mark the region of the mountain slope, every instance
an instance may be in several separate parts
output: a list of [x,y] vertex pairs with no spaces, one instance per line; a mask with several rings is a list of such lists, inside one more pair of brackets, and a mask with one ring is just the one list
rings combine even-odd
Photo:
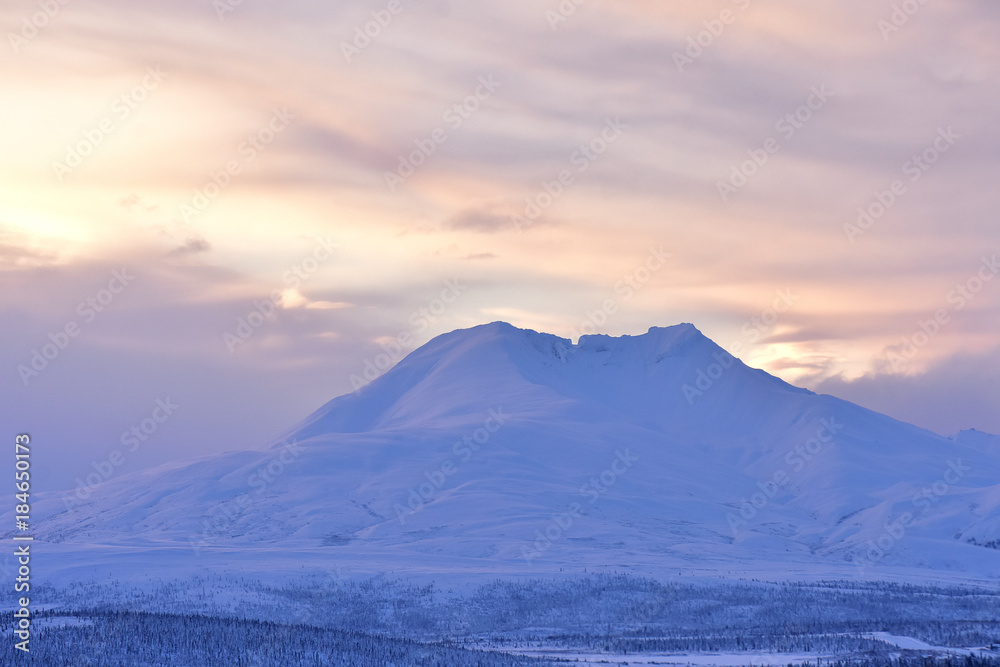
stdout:
[[84,503],[68,508],[57,497],[38,503],[39,537],[50,541],[179,544],[195,546],[288,544],[301,549],[326,548],[337,559],[379,552],[406,560],[433,557],[539,566],[612,564],[642,567],[718,567],[748,559],[803,563],[853,563],[860,572],[895,564],[1000,576],[1000,551],[993,547],[1000,525],[1000,463],[994,449],[967,435],[951,440],[829,396],[816,395],[742,364],[688,324],[655,329],[636,337],[583,336],[577,344],[554,336],[495,323],[438,336],[367,387],[329,402],[267,450],[240,452],[162,468],[108,482]]

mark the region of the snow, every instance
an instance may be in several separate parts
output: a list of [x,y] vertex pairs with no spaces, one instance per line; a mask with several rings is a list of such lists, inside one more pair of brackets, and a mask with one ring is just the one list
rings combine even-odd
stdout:
[[206,566],[275,572],[308,566],[415,574],[464,573],[470,577],[519,576],[612,568],[657,576],[673,572],[712,577],[901,579],[993,582],[1000,580],[1000,550],[983,546],[1000,534],[1000,438],[968,431],[948,439],[841,400],[800,389],[733,359],[690,324],[654,329],[638,337],[583,336],[578,342],[495,323],[438,336],[359,392],[336,398],[263,450],[250,449],[172,465],[113,480],[95,489],[92,497],[67,509],[62,493],[40,498],[34,506],[38,556],[59,554],[39,570],[68,580],[92,571],[187,571]]
[[748,665],[767,666],[782,666],[792,664],[802,664],[813,661],[818,658],[829,659],[834,656],[827,654],[745,652],[741,653],[647,653],[626,655],[594,652],[586,652],[564,649],[507,649],[503,652],[529,657],[562,659],[584,664],[608,664],[620,666],[643,665],[694,665],[726,667],[744,667]]
[[940,653],[967,656],[973,655],[993,656],[993,652],[985,648],[962,648],[935,646],[911,637],[893,635],[885,632],[876,632],[863,635],[871,638],[878,639],[902,649],[925,651],[929,653]]
[[949,440],[965,447],[970,447],[991,454],[995,456],[1000,455],[1000,436],[987,433],[973,429],[967,429],[953,435],[949,436]]

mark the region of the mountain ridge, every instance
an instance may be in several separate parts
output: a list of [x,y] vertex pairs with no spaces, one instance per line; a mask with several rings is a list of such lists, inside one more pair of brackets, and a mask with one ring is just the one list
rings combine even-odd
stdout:
[[55,542],[95,541],[249,548],[282,542],[304,549],[336,549],[336,558],[359,558],[376,550],[394,566],[445,556],[478,568],[485,563],[522,563],[526,567],[573,567],[626,560],[637,568],[692,567],[706,559],[721,568],[752,560],[820,567],[853,566],[859,571],[893,565],[1000,577],[1000,550],[987,547],[1000,532],[1000,463],[967,435],[951,440],[841,400],[802,389],[742,364],[690,324],[653,328],[638,337],[583,336],[576,344],[556,336],[494,323],[437,336],[366,387],[328,402],[268,449],[235,452],[113,480],[95,490],[92,498],[71,506],[51,497],[38,503],[39,539]]
[[[477,379],[489,379],[499,388],[516,373],[534,385],[551,387],[565,394],[572,394],[572,384],[581,382],[581,377],[568,368],[559,373],[559,367],[583,367],[590,373],[600,373],[605,369],[620,368],[633,374],[618,381],[634,384],[648,381],[644,373],[670,357],[685,359],[687,368],[672,368],[673,373],[687,372],[688,382],[683,383],[680,394],[691,403],[690,397],[707,393],[701,376],[715,383],[707,374],[725,365],[726,372],[735,364],[741,371],[752,373],[765,384],[796,393],[813,394],[756,369],[751,369],[706,337],[692,324],[650,328],[646,335],[614,337],[598,334],[581,336],[578,343],[549,334],[518,328],[503,322],[494,322],[467,329],[454,331],[437,337],[409,355],[382,376],[352,393],[333,399],[295,428],[308,428],[304,433],[335,432],[356,432],[391,427],[402,428],[415,426],[424,420],[408,421],[394,418],[410,413],[402,406],[396,406],[402,414],[387,415],[369,404],[395,403],[402,395],[431,384],[430,391],[444,395],[437,403],[456,402],[455,387],[466,389]],[[514,394],[501,399],[516,404],[525,403]],[[476,367],[475,375],[467,374],[464,364]],[[454,365],[459,365],[458,377],[448,372]],[[536,392],[528,394],[532,400],[543,400]],[[497,365],[506,359],[511,367],[501,368]],[[421,415],[427,418],[426,406],[421,406]],[[525,391],[519,386],[513,394]]]

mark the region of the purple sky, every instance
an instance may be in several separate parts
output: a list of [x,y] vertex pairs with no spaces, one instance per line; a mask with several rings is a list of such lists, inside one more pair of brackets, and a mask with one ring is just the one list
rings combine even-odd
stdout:
[[[184,457],[259,446],[325,401],[347,390],[384,349],[408,351],[439,333],[498,319],[572,338],[590,330],[617,335],[688,321],[754,366],[945,434],[971,427],[1000,433],[1000,300],[998,220],[1000,8],[988,0],[898,4],[916,11],[899,13],[892,2],[757,0],[655,3],[641,0],[478,4],[431,0],[355,4],[211,0],[165,3],[96,1],[60,3],[50,17],[33,2],[0,7],[5,44],[0,49],[5,121],[0,127],[0,295],[2,418],[10,433],[30,430],[39,444],[37,464],[40,488],[72,487],[121,446],[121,434],[153,417],[159,399],[180,406],[116,467],[115,474]],[[37,349],[65,344],[38,375],[24,373]],[[260,310],[262,323],[241,332],[240,319]]]

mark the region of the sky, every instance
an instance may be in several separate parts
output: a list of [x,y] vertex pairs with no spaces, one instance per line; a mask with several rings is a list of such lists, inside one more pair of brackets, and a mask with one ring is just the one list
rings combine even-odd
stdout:
[[689,322],[751,365],[816,391],[836,395],[946,435],[968,427],[1000,433],[1000,280],[998,219],[1000,6],[989,0],[928,1],[790,0],[647,1],[557,0],[461,3],[444,0],[378,0],[359,4],[258,0],[96,1],[46,0],[0,6],[3,123],[0,127],[0,416],[8,434],[30,432],[36,444],[36,490],[72,488],[96,470],[116,475],[182,458],[264,446],[284,429],[439,333],[496,320],[572,338],[584,333],[642,334],[650,327]]

